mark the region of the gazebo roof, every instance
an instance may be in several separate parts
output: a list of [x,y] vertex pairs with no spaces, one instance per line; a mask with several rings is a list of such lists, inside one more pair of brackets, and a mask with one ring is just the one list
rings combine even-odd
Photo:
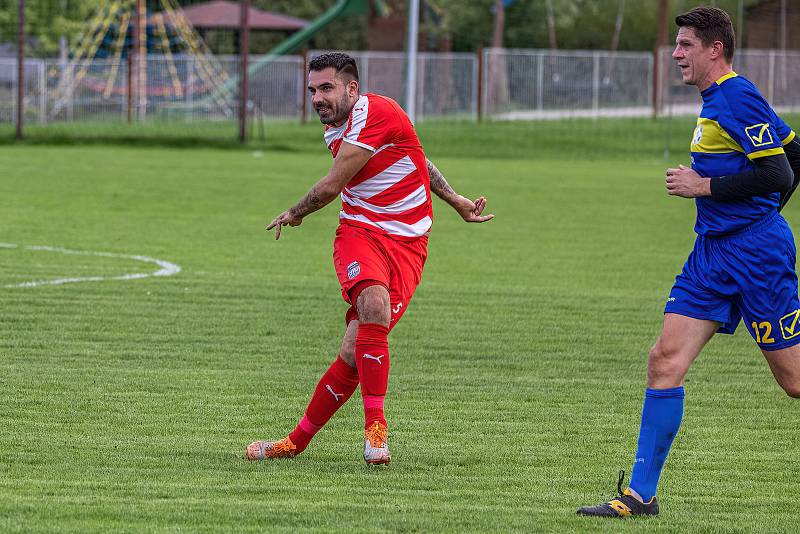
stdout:
[[[197,29],[238,29],[240,24],[240,4],[232,1],[222,0],[214,0],[204,3],[187,6],[182,9],[184,17]],[[302,19],[265,11],[250,6],[248,13],[249,26],[251,30],[267,30],[294,31],[302,29],[308,25],[309,21]],[[169,16],[165,16],[165,20],[169,20]]]

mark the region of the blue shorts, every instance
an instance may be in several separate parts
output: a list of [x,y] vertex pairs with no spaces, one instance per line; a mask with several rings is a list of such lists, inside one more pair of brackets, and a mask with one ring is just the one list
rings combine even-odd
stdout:
[[733,334],[742,318],[759,347],[768,351],[781,349],[800,343],[800,301],[798,297],[798,280],[795,272],[796,250],[792,233],[785,219],[777,213],[734,234],[718,237],[698,236],[695,245],[671,291],[664,311],[698,319],[716,321],[722,323],[718,333]]

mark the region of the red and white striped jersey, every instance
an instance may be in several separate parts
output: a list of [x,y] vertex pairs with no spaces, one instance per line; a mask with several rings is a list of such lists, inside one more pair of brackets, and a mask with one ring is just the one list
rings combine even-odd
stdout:
[[325,141],[335,159],[342,142],[347,142],[372,151],[373,155],[364,166],[349,182],[341,193],[342,207],[340,214],[340,223],[358,226],[383,233],[397,239],[412,240],[428,234],[432,224],[432,213],[430,184],[425,155],[412,124],[403,110],[394,100],[383,96],[368,93],[360,96],[353,108],[348,120],[340,127],[326,126]]

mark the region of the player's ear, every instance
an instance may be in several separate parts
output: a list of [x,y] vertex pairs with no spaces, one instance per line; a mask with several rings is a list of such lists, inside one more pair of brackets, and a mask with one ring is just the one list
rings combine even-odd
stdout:
[[711,48],[712,48],[711,53],[713,58],[715,59],[724,55],[724,44],[720,41],[714,41]]
[[353,79],[348,84],[348,90],[349,96],[354,97],[358,95],[359,93],[359,83],[357,80]]

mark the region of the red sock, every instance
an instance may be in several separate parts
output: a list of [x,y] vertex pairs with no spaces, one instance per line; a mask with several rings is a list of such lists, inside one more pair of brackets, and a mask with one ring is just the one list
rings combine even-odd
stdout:
[[288,435],[297,448],[296,453],[298,454],[306,448],[313,437],[330,419],[339,408],[345,404],[355,390],[359,383],[357,370],[350,367],[339,355],[320,380],[304,415],[294,430]]
[[364,401],[365,423],[365,429],[377,421],[386,426],[383,405],[383,401],[386,393],[390,363],[387,337],[389,329],[383,325],[371,323],[360,323],[358,330],[355,348],[355,355],[362,396]]

